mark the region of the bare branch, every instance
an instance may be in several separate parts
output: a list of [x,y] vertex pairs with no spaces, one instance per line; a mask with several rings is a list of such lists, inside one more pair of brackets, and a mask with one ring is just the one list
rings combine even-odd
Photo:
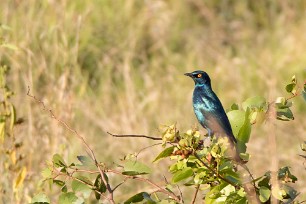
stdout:
[[179,186],[180,185],[176,185],[178,190],[180,194],[180,202],[183,203],[184,203],[183,194]]
[[143,148],[140,150],[139,151],[136,155],[136,159],[140,153],[145,150],[154,146],[160,145],[163,143],[157,143]]
[[199,190],[200,185],[197,185],[196,188],[195,195],[194,193],[193,199],[191,203],[194,204],[196,200],[197,195]]
[[118,184],[113,188],[113,192],[114,191],[120,186],[125,183],[128,179],[127,177],[125,178],[124,179],[124,180]]
[[133,176],[123,175],[122,172],[121,172],[114,170],[109,169],[105,171],[120,175],[124,176],[125,178],[137,180],[142,181],[151,185],[152,186],[156,187],[158,190],[154,192],[161,192],[171,197],[176,201],[180,203],[182,203],[179,196],[175,195],[174,193],[169,191],[165,189],[159,185],[148,179],[136,176]]
[[137,135],[129,134],[127,135],[113,134],[109,132],[106,133],[114,137],[132,137],[145,138],[153,140],[162,140],[162,138],[153,137],[145,135]]

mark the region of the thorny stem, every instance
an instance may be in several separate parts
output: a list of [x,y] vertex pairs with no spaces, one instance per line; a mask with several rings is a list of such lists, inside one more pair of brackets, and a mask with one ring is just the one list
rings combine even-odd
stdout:
[[115,202],[113,198],[113,190],[108,182],[105,177],[104,172],[99,164],[93,151],[85,140],[76,130],[72,128],[64,121],[58,118],[57,117],[53,112],[51,109],[47,110],[45,105],[43,101],[39,99],[38,99],[33,95],[30,94],[30,88],[28,85],[28,90],[27,95],[35,100],[35,102],[36,102],[42,105],[44,111],[46,111],[50,113],[51,118],[55,119],[57,121],[67,129],[79,138],[90,153],[90,156],[91,158],[94,162],[99,171],[102,180],[105,185],[108,192],[109,192],[109,197],[106,199],[108,199],[110,203],[115,204]]

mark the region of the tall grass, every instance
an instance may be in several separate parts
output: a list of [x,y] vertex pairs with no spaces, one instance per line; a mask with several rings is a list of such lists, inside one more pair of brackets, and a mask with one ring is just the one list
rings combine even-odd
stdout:
[[[152,143],[148,141],[110,138],[105,132],[158,134],[157,125],[177,122],[182,129],[188,128],[196,123],[191,104],[192,82],[184,77],[183,73],[197,69],[207,70],[212,79],[213,87],[227,108],[234,102],[242,102],[245,98],[257,95],[269,96],[273,88],[274,97],[283,92],[283,87],[294,73],[301,81],[305,79],[306,48],[306,2],[301,0],[269,1],[212,1],[190,0],[185,1],[139,0],[101,0],[97,1],[65,0],[20,1],[2,0],[0,4],[1,23],[9,26],[12,30],[2,31],[5,39],[19,48],[16,52],[0,49],[1,64],[6,64],[10,66],[9,84],[16,93],[15,102],[18,114],[26,119],[25,124],[16,129],[19,139],[24,142],[23,153],[30,171],[19,202],[29,199],[38,188],[37,182],[45,160],[50,160],[53,153],[60,152],[70,157],[85,153],[73,136],[42,112],[40,107],[34,104],[26,96],[28,85],[34,94],[42,99],[64,120],[70,123],[85,136],[96,152],[101,161],[109,163]],[[276,131],[280,165],[289,163],[299,178],[299,190],[305,193],[305,171],[301,160],[298,156],[299,144],[304,138],[306,128],[303,119],[305,112],[305,104],[297,99],[294,110],[296,121],[286,124],[280,124]],[[269,151],[267,143],[269,131],[265,127],[259,127],[253,132],[249,150],[253,157],[250,167],[259,175],[269,160],[266,156]],[[142,153],[143,157],[153,157],[153,149]],[[2,178],[3,182],[9,182]]]

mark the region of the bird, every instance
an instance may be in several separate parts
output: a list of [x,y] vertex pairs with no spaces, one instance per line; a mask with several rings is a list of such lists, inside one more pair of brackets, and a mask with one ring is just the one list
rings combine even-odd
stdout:
[[210,76],[206,72],[199,70],[197,70],[190,73],[185,73],[185,75],[191,77],[195,83],[195,87],[193,93],[193,105],[194,111],[199,123],[207,130],[209,138],[213,135],[217,137],[227,137],[231,148],[234,150],[232,154],[233,154],[234,160],[241,161],[239,154],[236,149],[236,145],[237,141],[234,135],[228,118],[221,102],[218,97],[212,89]]

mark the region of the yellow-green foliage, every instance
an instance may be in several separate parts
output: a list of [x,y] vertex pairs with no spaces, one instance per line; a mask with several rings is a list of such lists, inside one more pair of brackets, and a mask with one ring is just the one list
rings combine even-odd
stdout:
[[[1,43],[8,43],[0,48],[0,64],[10,67],[7,83],[16,94],[13,99],[18,115],[25,119],[25,123],[14,130],[14,134],[24,145],[22,150],[25,157],[28,172],[23,193],[17,200],[24,204],[40,187],[37,183],[40,177],[39,173],[48,159],[56,152],[62,153],[65,157],[73,157],[83,151],[79,142],[68,132],[41,110],[40,106],[34,103],[26,95],[28,85],[33,94],[44,101],[62,119],[68,122],[84,136],[97,154],[99,160],[106,162],[117,159],[130,152],[134,152],[152,143],[146,140],[110,138],[105,131],[117,133],[139,133],[156,134],[159,123],[168,124],[177,121],[179,127],[185,130],[196,123],[191,104],[191,97],[193,86],[183,73],[197,69],[203,69],[210,74],[214,88],[226,108],[235,102],[240,103],[247,98],[258,95],[273,99],[284,94],[284,85],[288,83],[291,76],[295,74],[299,82],[305,80],[306,48],[306,2],[301,0],[265,1],[188,0],[184,1],[170,0],[98,0],[91,1],[69,0],[0,0],[0,31]],[[260,175],[272,159],[266,155],[274,154],[280,162],[296,168],[292,170],[299,179],[299,191],[305,194],[305,174],[300,157],[298,157],[299,143],[305,139],[305,124],[302,124],[305,116],[305,102],[295,98],[294,115],[296,120],[287,124],[282,123],[276,130],[277,152],[272,152],[267,148],[269,131],[266,125],[257,129],[252,133],[248,148],[253,158],[249,166]],[[141,155],[154,159],[151,149]],[[0,181],[8,183],[7,178],[2,177]],[[13,192],[6,192],[5,196]]]

